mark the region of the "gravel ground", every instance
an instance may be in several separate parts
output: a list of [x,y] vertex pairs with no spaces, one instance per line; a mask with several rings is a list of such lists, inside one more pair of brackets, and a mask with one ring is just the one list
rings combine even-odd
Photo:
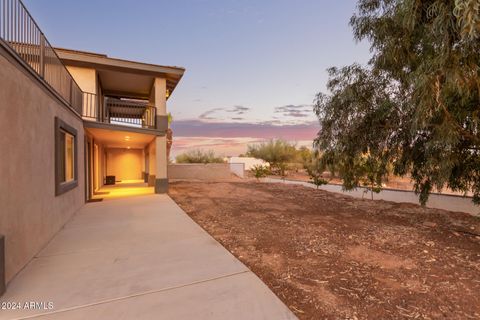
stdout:
[[357,199],[342,195],[293,185],[247,182],[205,182],[183,181],[170,183],[170,196],[200,225],[260,277],[300,319],[480,319],[480,219],[465,214],[421,207],[417,205]]

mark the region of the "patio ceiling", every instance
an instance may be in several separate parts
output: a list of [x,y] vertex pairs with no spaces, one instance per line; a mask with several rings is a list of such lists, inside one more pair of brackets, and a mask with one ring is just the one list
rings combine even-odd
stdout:
[[152,134],[146,134],[134,132],[114,130],[103,129],[99,128],[86,128],[86,131],[93,135],[94,139],[102,143],[107,147],[112,148],[121,148],[142,149],[146,147],[156,136]]

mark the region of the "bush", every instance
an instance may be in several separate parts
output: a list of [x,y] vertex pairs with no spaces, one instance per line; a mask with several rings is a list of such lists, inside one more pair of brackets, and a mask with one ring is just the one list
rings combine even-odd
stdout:
[[287,168],[286,164],[294,160],[297,155],[297,151],[295,145],[280,139],[274,140],[272,140],[258,144],[254,145],[249,145],[247,153],[248,156],[253,157],[264,160],[270,164],[270,168],[278,174],[283,177],[285,176],[285,172]]
[[222,163],[225,161],[221,158],[214,155],[216,154],[211,150],[206,151],[198,150],[192,150],[179,155],[175,158],[177,163]]
[[321,185],[328,184],[327,180],[323,178],[323,174],[325,167],[325,165],[321,158],[320,159],[317,153],[311,155],[310,159],[308,159],[305,163],[305,168],[311,180],[311,184],[312,182],[317,188],[318,189]]
[[270,171],[268,167],[263,165],[256,165],[251,168],[251,171],[257,180],[257,181],[261,178],[266,177],[269,173]]

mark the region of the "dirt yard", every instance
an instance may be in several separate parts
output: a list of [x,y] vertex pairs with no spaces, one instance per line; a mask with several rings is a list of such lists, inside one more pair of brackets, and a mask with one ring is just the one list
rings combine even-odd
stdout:
[[465,214],[425,208],[416,205],[356,199],[346,196],[298,186],[249,182],[172,182],[170,186],[170,195],[193,219],[259,276],[300,319],[480,319],[480,219]]

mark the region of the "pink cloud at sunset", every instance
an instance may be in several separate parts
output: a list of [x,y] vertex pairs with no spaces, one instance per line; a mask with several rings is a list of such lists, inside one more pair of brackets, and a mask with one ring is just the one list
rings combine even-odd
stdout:
[[212,150],[218,155],[227,156],[236,156],[246,152],[248,144],[252,144],[275,138],[279,138],[294,142],[299,146],[306,146],[311,147],[314,139],[319,129],[318,122],[310,122],[302,124],[280,125],[274,124],[267,122],[255,123],[206,122],[199,120],[179,120],[173,122],[172,127],[174,134],[174,139],[171,156],[173,160],[177,155],[186,151],[195,149]]
[[264,139],[279,138],[291,141],[302,140],[313,140],[319,130],[319,126],[317,121],[295,124],[286,124],[280,125],[273,122],[248,123],[234,122],[209,122],[198,120],[179,120],[172,123],[173,132],[175,137],[219,137],[223,138],[242,137],[251,137]]

